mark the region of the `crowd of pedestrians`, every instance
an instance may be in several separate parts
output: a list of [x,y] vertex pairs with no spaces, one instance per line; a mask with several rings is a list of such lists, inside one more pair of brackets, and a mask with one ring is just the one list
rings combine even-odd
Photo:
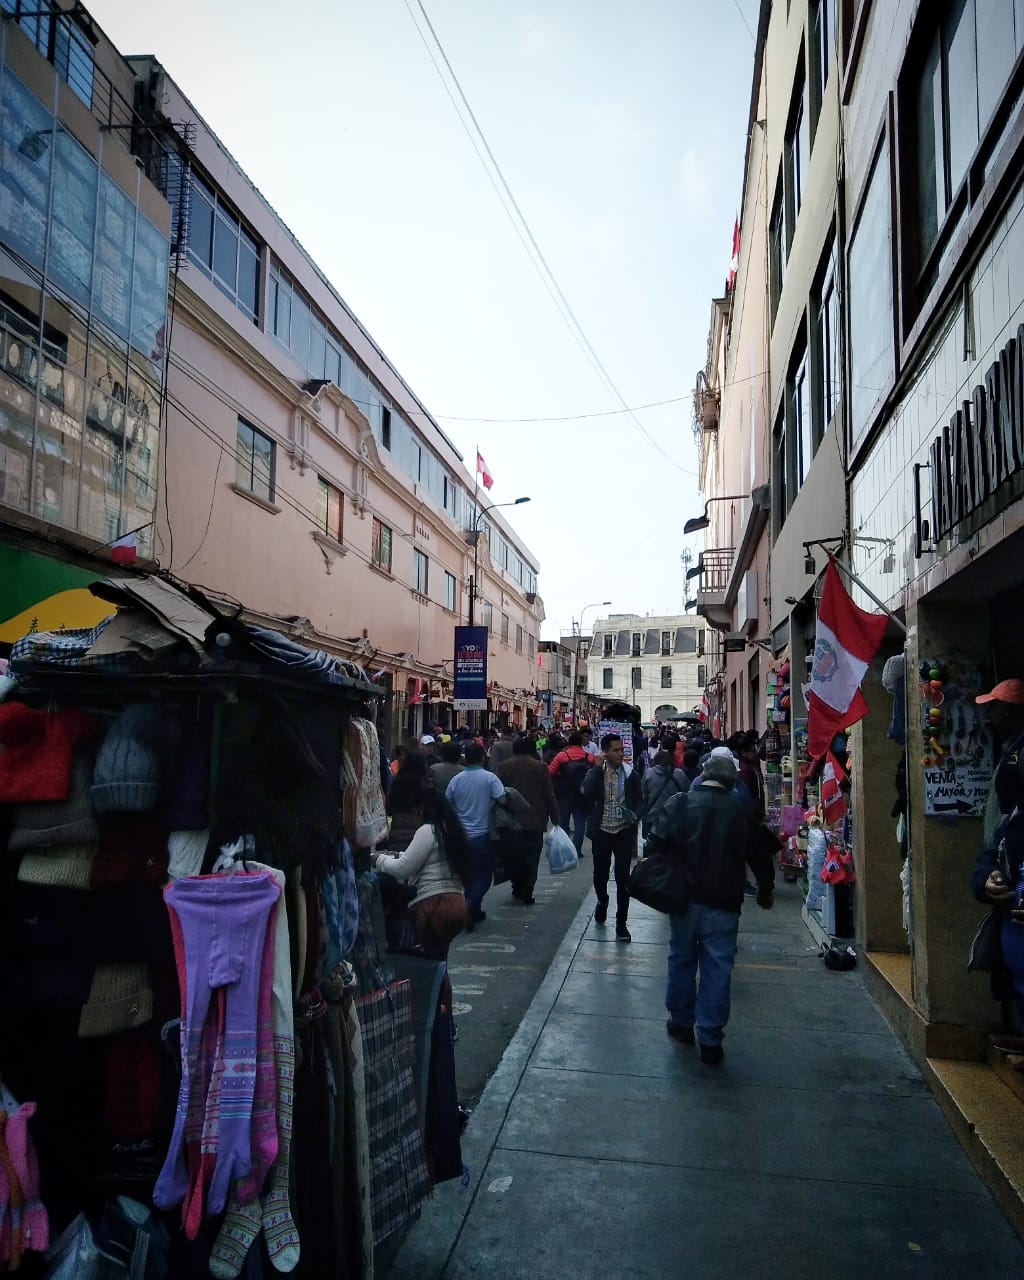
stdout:
[[563,735],[507,728],[481,736],[464,729],[450,735],[439,727],[395,751],[395,760],[381,762],[390,824],[388,841],[375,855],[375,867],[390,881],[408,886],[403,893],[384,895],[419,950],[443,958],[459,932],[475,930],[487,917],[484,902],[497,877],[510,883],[512,900],[524,906],[535,905],[534,891],[548,823],[564,828],[581,859],[590,841],[596,925],[607,924],[610,905],[609,880],[615,876],[615,941],[629,944],[630,872],[638,855],[656,854],[673,858],[685,887],[685,901],[672,916],[666,999],[668,1035],[681,1044],[698,1046],[704,1063],[721,1062],[740,912],[748,894],[765,910],[773,906],[774,868],[770,838],[764,839],[765,793],[757,732],[737,733],[721,743],[700,729],[684,737],[668,728],[645,736],[638,725],[631,734],[607,733],[596,742],[586,726]]

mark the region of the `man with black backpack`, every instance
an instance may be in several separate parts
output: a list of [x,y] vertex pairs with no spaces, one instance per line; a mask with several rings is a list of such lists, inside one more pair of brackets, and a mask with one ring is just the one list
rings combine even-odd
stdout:
[[661,808],[676,795],[687,792],[690,788],[690,780],[684,771],[674,767],[673,755],[662,749],[652,760],[650,766],[642,777],[642,783],[644,803],[642,825],[642,835],[646,841],[650,833],[657,815]]
[[559,811],[559,824],[565,832],[570,833],[570,817],[572,822],[572,840],[578,856],[583,857],[582,847],[585,834],[587,809],[581,794],[581,787],[592,761],[584,748],[581,733],[572,733],[569,738],[567,747],[555,755],[547,767],[552,778]]

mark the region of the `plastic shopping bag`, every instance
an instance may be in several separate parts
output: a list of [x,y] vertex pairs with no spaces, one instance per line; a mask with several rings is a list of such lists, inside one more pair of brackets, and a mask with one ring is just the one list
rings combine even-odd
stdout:
[[558,874],[572,869],[578,865],[578,857],[572,841],[564,829],[557,825],[552,827],[545,838],[545,848],[551,874]]

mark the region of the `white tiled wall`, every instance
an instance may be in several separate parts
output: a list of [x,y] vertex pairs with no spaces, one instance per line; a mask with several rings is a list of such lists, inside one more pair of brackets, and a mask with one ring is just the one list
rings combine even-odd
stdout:
[[[916,378],[851,482],[851,522],[855,537],[853,567],[868,586],[891,605],[903,603],[903,589],[936,561],[934,552],[925,551],[920,561],[914,558],[913,462],[928,463],[930,445],[962,400],[967,399],[1024,317],[1024,189],[1020,190],[983,251],[971,279],[974,357],[963,360],[963,308],[959,297],[951,304],[943,327]],[[856,534],[895,541],[895,567],[892,573],[882,573],[886,548],[878,543],[856,543]],[[930,471],[921,473],[922,513],[930,519]]]

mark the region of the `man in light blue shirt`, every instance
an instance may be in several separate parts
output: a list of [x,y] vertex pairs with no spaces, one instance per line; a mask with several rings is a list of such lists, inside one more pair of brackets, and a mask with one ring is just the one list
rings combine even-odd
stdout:
[[467,931],[472,931],[477,923],[485,919],[486,915],[482,908],[483,899],[492,884],[495,857],[491,834],[491,814],[494,803],[507,805],[505,787],[495,775],[483,767],[484,749],[476,742],[466,744],[464,755],[465,769],[451,780],[445,793],[466,833],[471,859],[471,875],[465,892],[468,914]]

